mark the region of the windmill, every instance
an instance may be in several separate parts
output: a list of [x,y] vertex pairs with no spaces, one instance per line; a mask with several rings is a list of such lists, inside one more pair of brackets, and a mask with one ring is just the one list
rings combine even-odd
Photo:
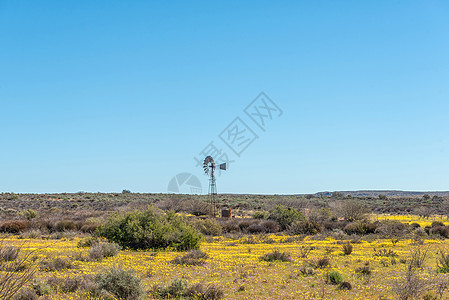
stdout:
[[[211,156],[207,156],[204,160],[203,165],[203,169],[205,173],[205,174],[209,176],[209,187],[210,203],[212,207],[211,212],[212,216],[215,217],[216,215],[216,200],[215,196],[217,193],[215,175],[215,171],[216,165],[214,160]],[[223,163],[219,164],[219,169],[222,170],[226,170],[226,163]]]

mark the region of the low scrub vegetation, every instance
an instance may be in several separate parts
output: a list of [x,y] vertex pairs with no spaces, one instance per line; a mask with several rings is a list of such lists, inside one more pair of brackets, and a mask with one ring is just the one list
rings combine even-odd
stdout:
[[121,268],[117,267],[113,267],[108,269],[103,270],[96,275],[94,279],[95,283],[99,289],[104,290],[112,294],[119,299],[140,299],[144,294],[140,279],[135,275],[134,271],[130,270],[125,270]]
[[372,272],[369,266],[362,266],[364,267],[359,267],[355,269],[355,273],[361,275],[367,276],[371,275],[371,271]]
[[208,257],[207,253],[204,252],[200,250],[192,250],[185,254],[186,255],[176,257],[172,262],[173,264],[184,265],[189,265],[194,266],[199,265],[203,265],[205,264]]
[[449,252],[448,252],[445,250],[440,249],[439,253],[438,251],[437,262],[437,272],[442,273],[449,273]]
[[[8,287],[8,292],[0,289],[0,299],[154,299],[260,299],[289,297],[297,299],[446,299],[449,295],[449,256],[447,252],[449,232],[447,220],[441,216],[429,216],[427,211],[445,199],[430,197],[422,217],[407,215],[374,215],[366,213],[388,208],[382,202],[390,202],[392,212],[408,205],[413,212],[421,200],[369,197],[356,199],[345,195],[296,197],[239,195],[218,196],[232,211],[233,218],[207,218],[208,206],[205,198],[194,196],[139,195],[127,192],[114,194],[9,195],[0,195],[0,231],[6,242],[0,245],[0,278]],[[35,249],[44,249],[38,254],[34,254]]]
[[206,218],[208,219],[195,219],[191,224],[193,227],[204,235],[217,236],[222,234],[222,227],[216,220],[211,218]]
[[332,264],[330,264],[330,259],[327,257],[323,257],[321,258],[311,259],[307,261],[308,264],[315,269],[323,269],[328,267]]
[[330,271],[332,272],[327,273],[326,278],[328,283],[338,285],[336,284],[341,284],[343,281],[343,277],[339,272],[335,271]]
[[118,244],[114,243],[104,242],[98,242],[100,243],[93,244],[90,248],[88,253],[89,257],[89,259],[93,260],[100,261],[104,258],[112,257],[116,255],[120,252],[121,248]]
[[373,256],[378,257],[395,257],[399,255],[394,251],[390,249],[378,249],[374,248],[373,251],[374,251]]
[[7,262],[16,260],[18,257],[20,249],[18,247],[12,246],[3,246],[5,247],[0,247],[0,261]]
[[188,285],[187,281],[182,279],[174,279],[169,285],[165,286],[156,285],[151,289],[150,294],[154,297],[162,299],[187,299],[210,300],[217,300],[222,299],[224,294],[222,290],[218,286],[214,284],[210,284],[206,285],[199,283],[191,285]]
[[0,224],[0,232],[16,234],[24,231],[29,227],[29,223],[24,221],[16,220],[10,220],[12,221],[7,221]]
[[45,259],[43,259],[40,263],[40,269],[46,271],[59,271],[67,269],[70,269],[74,267],[73,262],[70,258],[64,257],[49,257]]
[[291,256],[290,253],[286,252],[282,252],[277,249],[274,250],[274,251],[267,253],[260,257],[261,260],[268,262],[280,261],[283,262],[290,262],[294,261]]
[[350,242],[348,242],[342,245],[342,250],[344,255],[350,255],[352,253],[353,249],[353,247]]

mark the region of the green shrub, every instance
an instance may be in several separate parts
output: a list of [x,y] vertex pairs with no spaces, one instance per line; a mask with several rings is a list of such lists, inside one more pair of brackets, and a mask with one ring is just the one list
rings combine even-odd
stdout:
[[442,273],[449,273],[449,253],[446,252],[442,250],[438,252],[439,256],[438,258],[437,256],[437,272]]
[[3,212],[9,215],[15,215],[17,214],[17,210],[12,208],[6,208],[8,209],[4,209]]
[[91,260],[101,261],[103,258],[112,257],[116,255],[120,252],[121,248],[118,244],[114,243],[105,242],[102,242],[95,244],[90,248],[88,253]]
[[185,293],[188,286],[187,281],[183,279],[176,279],[171,282],[171,284],[165,287],[159,286],[157,285],[153,287],[150,293],[154,296],[158,298],[169,299],[182,297]]
[[48,279],[47,280],[48,285],[49,284],[52,289],[52,290],[65,293],[72,293],[76,291],[85,285],[85,281],[83,278],[79,277],[63,277],[65,278],[57,277],[52,277]]
[[140,279],[135,275],[133,271],[129,270],[125,270],[117,267],[111,267],[113,268],[106,269],[102,271],[95,276],[94,281],[100,289],[103,289],[113,294],[119,299],[140,299],[143,294],[143,290],[142,288]]
[[214,284],[209,284],[206,286],[200,283],[199,283],[188,287],[183,295],[192,299],[209,300],[215,300],[222,299],[224,294],[220,287]]
[[5,261],[12,261],[16,260],[19,254],[20,250],[20,249],[14,246],[6,246],[0,248],[0,262]]
[[53,291],[51,287],[47,282],[40,279],[34,279],[32,285],[33,289],[38,296],[42,296],[51,294]]
[[343,230],[344,230],[344,232],[351,235],[351,234],[364,235],[374,233],[377,228],[378,224],[376,223],[369,223],[365,221],[358,221],[346,225]]
[[302,265],[299,269],[299,270],[301,274],[301,275],[306,276],[311,276],[315,275],[315,273],[314,269],[305,265]]
[[399,255],[394,251],[390,249],[382,249],[376,250],[374,247],[374,251],[373,256],[378,257],[394,257]]
[[22,288],[16,295],[14,298],[14,300],[36,300],[38,299],[38,295],[36,293],[33,289],[26,288]]
[[77,232],[75,231],[58,231],[50,234],[48,238],[51,239],[67,239],[71,240],[72,239],[76,236]]
[[90,236],[89,237],[82,239],[78,241],[77,246],[78,248],[89,247],[94,246],[92,245],[99,243],[101,238]]
[[317,223],[311,222],[307,220],[303,220],[299,221],[295,221],[290,225],[288,226],[288,230],[289,234],[293,235],[297,235],[304,234],[313,235],[318,233],[321,232],[321,226]]
[[313,249],[314,249],[313,246],[301,246],[300,249],[300,256],[298,257],[303,258],[308,258],[308,256]]
[[101,219],[97,218],[92,218],[92,217],[85,220],[80,229],[82,232],[89,233],[94,233],[96,230],[101,224]]
[[316,269],[322,269],[330,266],[330,261],[328,257],[323,257],[318,259],[312,260],[308,260],[307,263],[312,267]]
[[214,219],[209,218],[204,220],[198,219],[194,220],[191,224],[192,224],[192,226],[203,234],[206,235],[217,236],[222,234],[222,228],[220,224]]
[[32,230],[28,230],[20,234],[20,238],[31,239],[37,239],[42,237],[42,231],[39,229],[30,229]]
[[82,281],[82,286],[79,288],[83,291],[81,293],[84,297],[80,299],[99,300],[117,300],[117,297],[113,294],[109,292],[104,289],[102,289],[94,282],[94,278],[90,276],[85,276],[83,283]]
[[40,262],[40,268],[45,271],[58,271],[66,269],[70,269],[74,267],[71,260],[67,258],[56,257],[54,258],[49,258],[45,259]]
[[38,215],[38,214],[35,210],[31,209],[26,209],[28,210],[23,210],[20,214],[25,218],[28,220],[31,220],[37,217]]
[[293,222],[297,221],[301,221],[305,219],[304,215],[300,210],[289,207],[286,207],[282,205],[278,205],[270,214],[268,218],[277,222],[278,222],[282,230],[286,230]]
[[143,211],[128,212],[111,216],[103,225],[98,228],[97,234],[124,247],[136,250],[141,249],[158,249],[171,247],[178,251],[200,248],[201,234],[195,230],[180,217],[172,212],[165,213],[160,210],[153,208],[149,208]]
[[69,231],[73,231],[77,229],[77,226],[75,222],[71,220],[63,220],[56,222],[56,224],[54,226],[54,230],[59,231],[57,232]]
[[221,288],[214,284],[210,284],[206,286],[201,283],[199,283],[189,286],[186,280],[182,279],[174,279],[169,285],[164,287],[159,285],[153,286],[149,293],[155,298],[170,299],[184,299],[213,300],[218,300],[223,298],[223,292]]
[[346,255],[350,255],[352,253],[353,249],[353,247],[350,242],[348,242],[342,245],[343,254]]
[[362,266],[364,267],[359,267],[355,269],[355,273],[362,275],[371,275],[371,270],[369,266]]
[[257,211],[253,213],[252,217],[255,219],[267,219],[269,217],[269,213],[265,211]]
[[182,265],[204,265],[205,261],[208,257],[207,253],[204,252],[200,250],[192,250],[188,252],[188,253],[181,257],[176,257],[173,261],[172,259],[172,263]]
[[327,282],[331,284],[341,284],[343,281],[343,277],[339,272],[335,271],[330,271],[332,272],[327,273]]
[[292,262],[293,260],[288,252],[280,252],[279,250],[275,249],[274,251],[267,253],[259,258],[261,260],[269,262],[277,261],[288,262]]

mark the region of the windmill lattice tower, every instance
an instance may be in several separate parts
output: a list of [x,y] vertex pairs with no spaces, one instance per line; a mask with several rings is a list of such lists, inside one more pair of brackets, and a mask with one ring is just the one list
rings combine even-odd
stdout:
[[[208,191],[210,198],[210,205],[212,206],[210,212],[211,216],[215,217],[217,212],[217,203],[216,199],[217,191],[215,173],[215,169],[216,167],[215,162],[212,156],[207,156],[204,161],[203,164],[203,169],[205,173],[205,174],[209,176],[209,187]],[[219,164],[219,169],[222,170],[226,170],[226,163],[221,163],[223,164]]]

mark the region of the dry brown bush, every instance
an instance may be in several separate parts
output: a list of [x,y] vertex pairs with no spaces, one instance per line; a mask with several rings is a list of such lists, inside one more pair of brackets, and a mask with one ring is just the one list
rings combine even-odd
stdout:
[[449,238],[449,227],[447,226],[434,226],[429,230],[429,234],[432,235],[438,235],[445,238]]
[[5,245],[4,241],[0,241],[0,253],[9,253],[7,259],[0,259],[0,280],[0,299],[10,299],[16,295],[33,277],[36,269],[30,258],[33,252],[23,253],[19,254],[21,248],[17,248],[11,251],[11,247]]
[[12,220],[11,221],[7,221],[2,223],[0,226],[0,232],[11,233],[15,234],[18,233],[22,232],[29,227],[29,223],[28,221]]

